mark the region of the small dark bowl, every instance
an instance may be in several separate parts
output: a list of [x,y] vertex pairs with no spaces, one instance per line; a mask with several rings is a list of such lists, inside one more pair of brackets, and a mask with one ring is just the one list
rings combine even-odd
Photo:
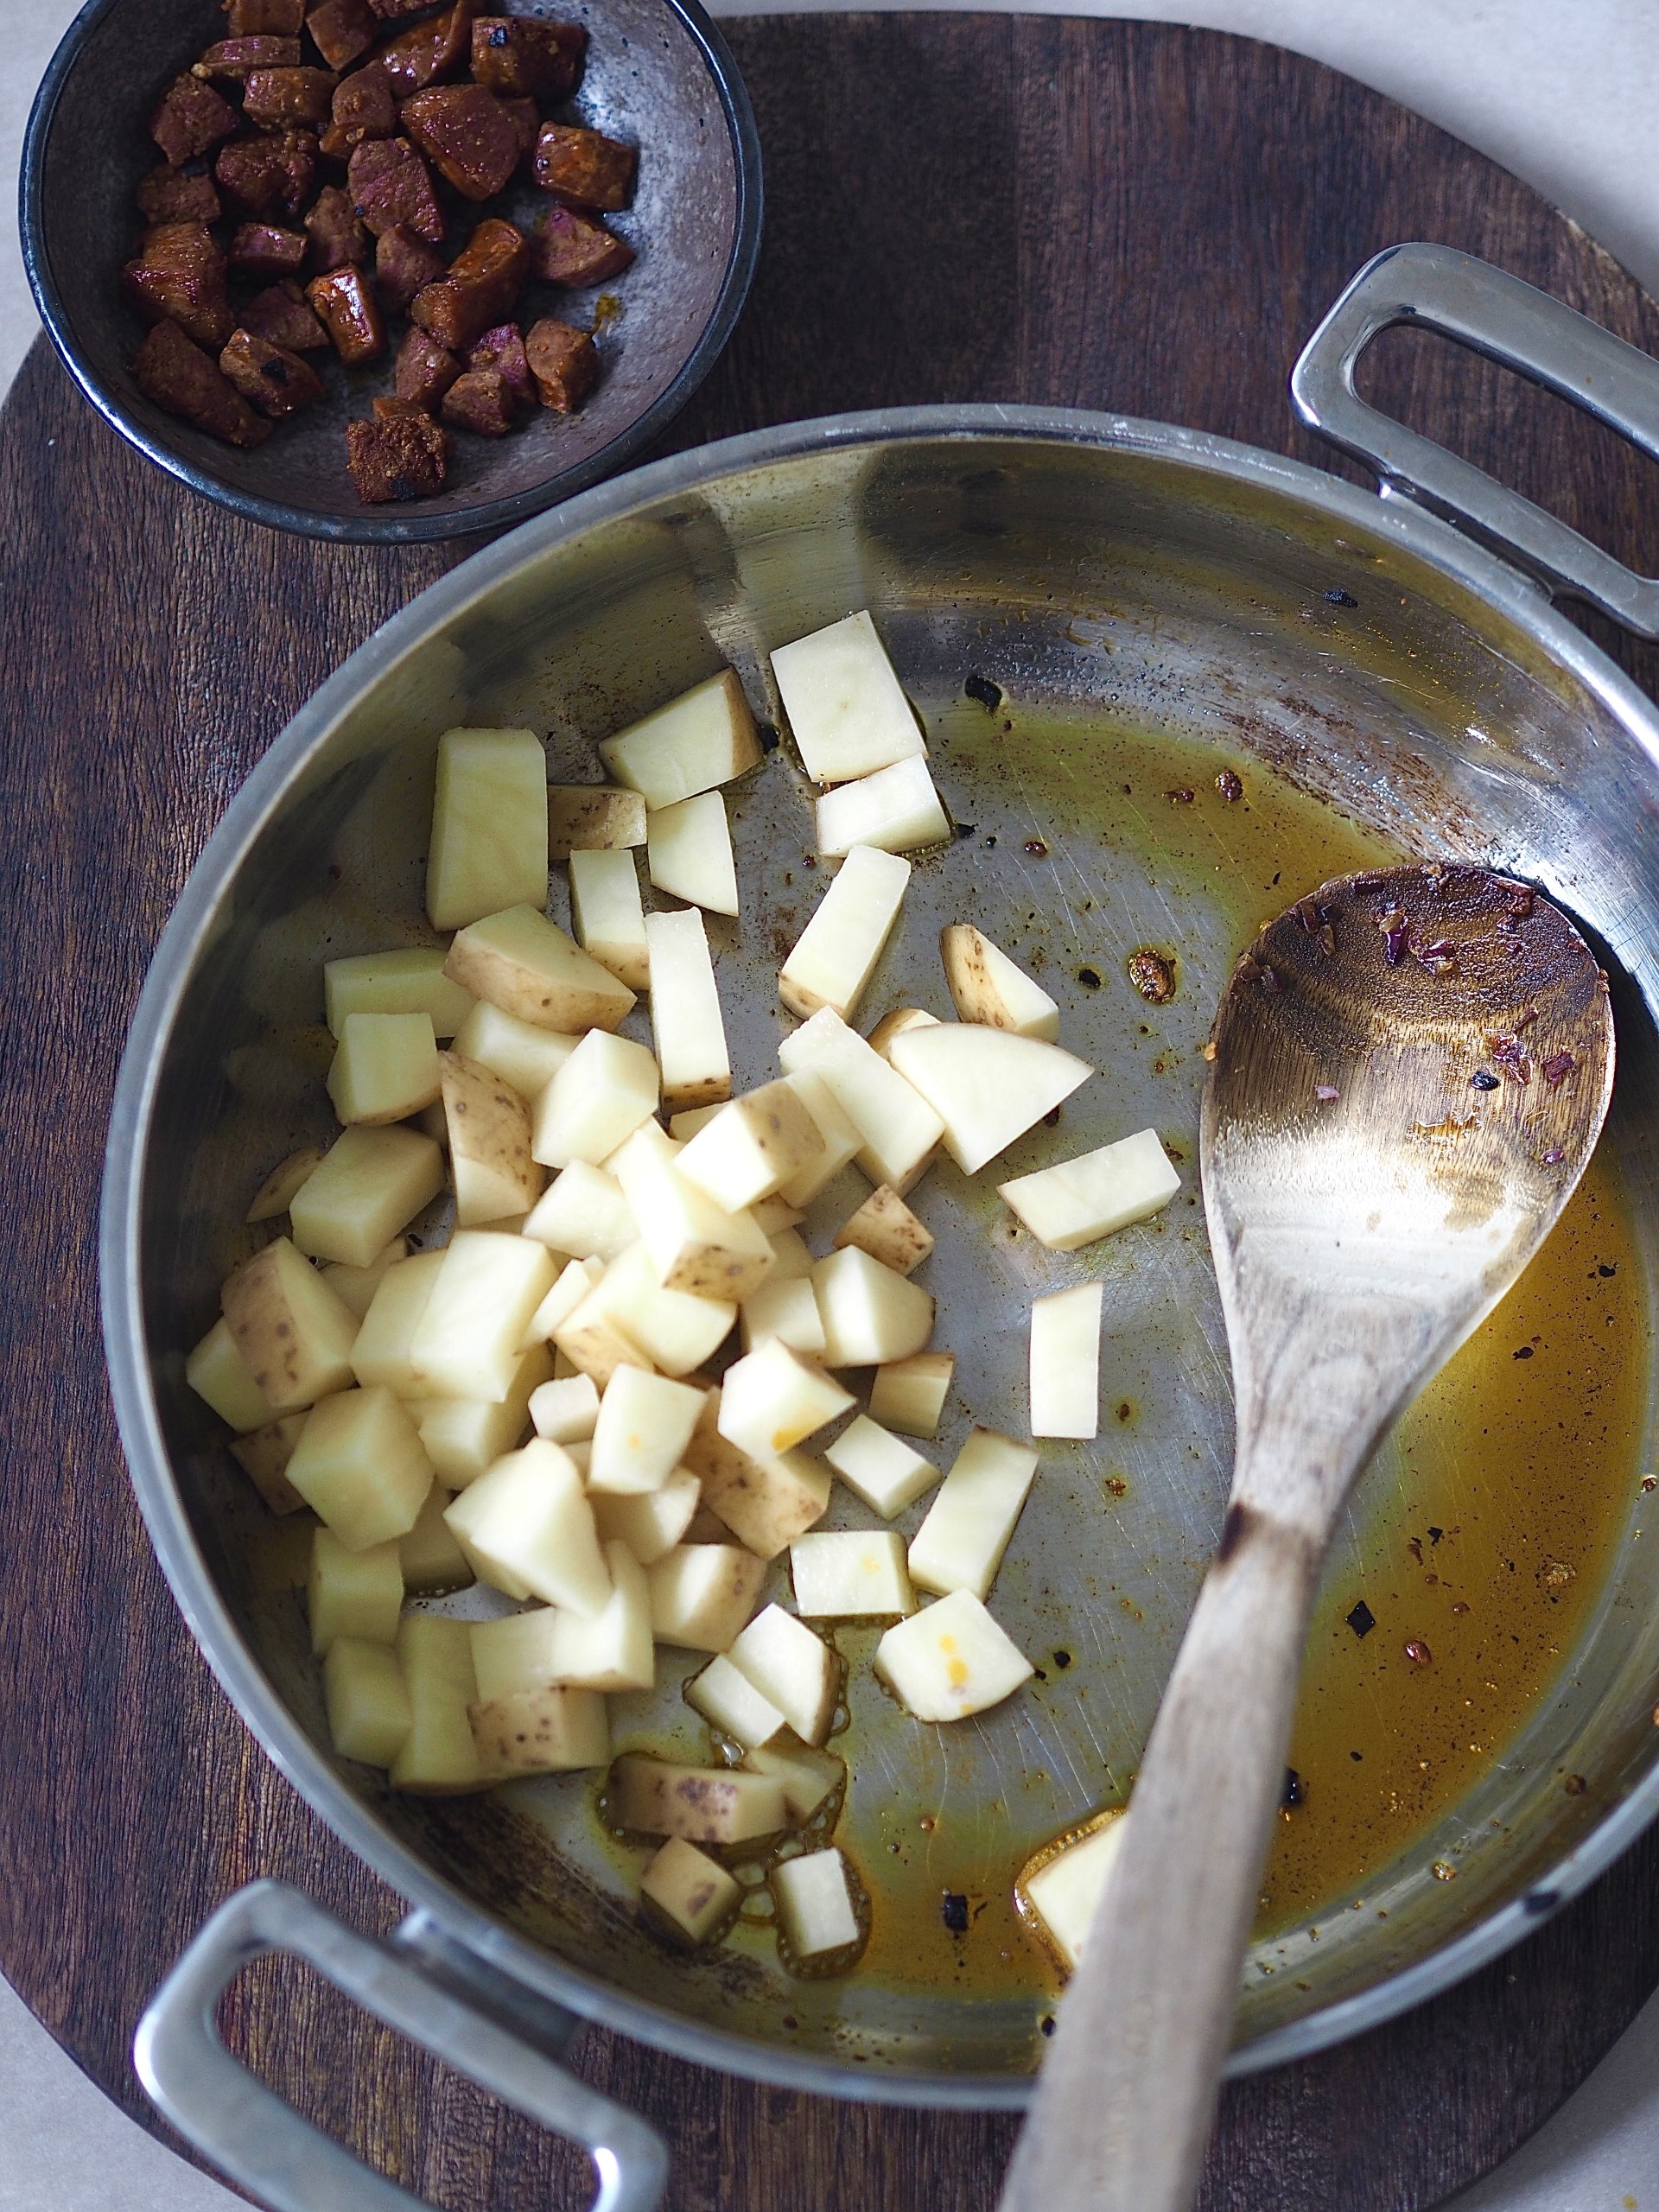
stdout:
[[[639,253],[633,266],[609,286],[623,311],[598,333],[602,378],[582,410],[566,418],[543,410],[500,440],[456,433],[448,482],[438,496],[386,508],[361,505],[346,469],[344,424],[390,388],[390,357],[356,372],[328,369],[327,397],[250,453],[233,448],[158,409],[138,391],[129,370],[146,327],[124,295],[119,274],[143,227],[132,196],[140,177],[161,158],[146,126],[160,92],[224,29],[215,0],[91,0],[68,31],[43,80],[29,123],[22,163],[22,223],[24,260],[42,320],[64,364],[104,418],[149,458],[199,491],[254,520],[310,536],[366,542],[429,540],[511,526],[619,468],[677,413],[717,359],[741,313],[758,256],[762,213],[761,160],[752,106],[726,45],[696,0],[512,0],[500,10],[583,22],[591,35],[586,74],[576,97],[556,111],[641,146],[639,186],[632,209],[611,220]],[[531,284],[524,312],[591,323],[595,296]],[[536,188],[517,182],[502,199],[501,212],[527,220],[550,203]]]

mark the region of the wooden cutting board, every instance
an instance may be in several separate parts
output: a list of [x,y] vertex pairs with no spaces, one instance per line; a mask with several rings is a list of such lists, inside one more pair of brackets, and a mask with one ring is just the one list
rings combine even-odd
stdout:
[[[10,1440],[0,1529],[0,1964],[42,2019],[111,2096],[147,2120],[127,2057],[135,2019],[160,1975],[214,1904],[255,1875],[289,1878],[359,1926],[385,1929],[399,1910],[278,1777],[211,1681],[155,1565],[129,1490],[106,1401],[99,1338],[94,1223],[105,1117],[126,1023],[152,945],[207,833],[266,744],[354,645],[466,550],[336,549],[265,533],[181,491],[127,450],[75,394],[41,341],[7,406],[0,446],[0,939],[7,977],[0,1000],[0,1402]],[[671,435],[673,446],[835,410],[928,401],[1039,401],[1144,413],[1323,461],[1291,423],[1285,378],[1308,329],[1369,254],[1402,238],[1440,239],[1488,257],[1656,351],[1659,311],[1579,230],[1492,163],[1357,85],[1268,47],[1174,28],[988,14],[742,19],[726,26],[760,116],[769,223],[755,295],[728,355]],[[1659,1846],[1647,1841],[1522,1948],[1437,2003],[1351,2046],[1230,2089],[1205,2187],[1207,2212],[1417,2212],[1494,2164],[1580,2080],[1659,1980]],[[579,2049],[585,2074],[662,2125],[675,2149],[675,2212],[975,2212],[993,2203],[1014,2121],[836,2105],[726,2080],[592,2031]],[[234,2044],[309,2110],[406,2183],[460,2211],[588,2202],[586,2165],[350,2013],[299,1971],[268,1965],[241,1984],[226,2013]],[[1652,573],[1642,540],[1642,463],[1473,357],[1396,340],[1379,378],[1391,404]],[[1659,661],[1616,648],[1651,690]]]

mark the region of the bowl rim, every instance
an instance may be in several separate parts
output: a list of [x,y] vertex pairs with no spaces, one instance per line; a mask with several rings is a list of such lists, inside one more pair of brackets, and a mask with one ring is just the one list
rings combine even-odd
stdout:
[[731,51],[699,0],[658,0],[698,50],[717,94],[734,158],[737,213],[731,245],[712,311],[679,372],[652,402],[601,450],[518,493],[444,513],[421,513],[415,505],[331,516],[241,489],[188,460],[139,420],[123,392],[96,375],[81,353],[68,310],[52,274],[46,233],[44,173],[49,142],[63,92],[91,38],[127,0],[87,0],[58,45],[38,89],[25,127],[20,165],[19,219],[24,269],[42,325],[61,364],[100,416],[126,442],[175,479],[248,520],[291,533],[336,543],[398,544],[436,542],[512,527],[624,467],[683,409],[725,350],[747,300],[757,269],[764,219],[763,162],[753,105]]
[[[453,1884],[350,1789],[277,1694],[230,1614],[192,1529],[166,1448],[143,1322],[139,1262],[144,1159],[162,1048],[201,945],[215,932],[219,905],[289,784],[356,706],[440,625],[452,624],[550,549],[603,524],[757,467],[862,448],[871,453],[907,443],[1027,441],[1163,462],[1204,480],[1273,493],[1325,519],[1389,541],[1523,630],[1630,731],[1659,773],[1659,707],[1521,570],[1421,506],[1361,487],[1307,464],[1238,441],[1143,418],[1033,404],[985,403],[861,411],[771,427],[670,455],[587,492],[456,565],[370,636],[299,709],[248,776],[201,851],[161,936],[134,1013],[114,1094],[105,1166],[99,1232],[102,1323],[118,1431],[151,1543],[194,1641],[268,1758],[341,1841],[412,1908],[408,1927],[435,1925],[480,1963],[576,2014],[685,2061],[762,2082],[866,2102],[956,2109],[1020,2109],[1028,2102],[1036,2076],[859,2066],[734,2031],[623,1989],[520,1934]],[[1413,1965],[1232,2050],[1224,2071],[1230,2079],[1303,2059],[1382,2024],[1459,1983],[1539,1929],[1546,1915],[1529,1898],[1548,1896],[1550,1913],[1576,1898],[1659,1817],[1659,1763],[1522,1892]]]

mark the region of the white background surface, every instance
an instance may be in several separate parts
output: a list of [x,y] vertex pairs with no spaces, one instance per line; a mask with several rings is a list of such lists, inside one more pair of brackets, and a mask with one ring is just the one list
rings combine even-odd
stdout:
[[[1262,37],[1321,60],[1413,107],[1518,173],[1582,225],[1650,289],[1659,292],[1659,0],[1158,0],[1065,7],[1052,0],[1046,10],[1183,22]],[[228,2212],[238,2202],[162,2149],[95,2092],[0,1982],[0,2212]],[[1655,1999],[1605,2066],[1518,2158],[1447,2212],[1659,2212],[1659,1998]],[[75,9],[73,0],[0,0],[0,185],[11,208],[22,127],[35,84]],[[0,391],[8,385],[38,329],[29,300],[12,218],[0,234]],[[820,0],[773,0],[768,7],[721,6],[715,13],[807,11]]]

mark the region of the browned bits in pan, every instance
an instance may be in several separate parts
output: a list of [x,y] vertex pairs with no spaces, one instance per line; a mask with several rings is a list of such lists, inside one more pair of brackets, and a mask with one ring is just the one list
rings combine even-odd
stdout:
[[375,420],[351,422],[346,430],[348,466],[360,499],[366,504],[383,504],[429,496],[441,489],[446,478],[449,443],[448,432],[423,412],[412,407],[407,414],[390,416],[377,412]]
[[1230,768],[1221,770],[1215,779],[1216,786],[1224,800],[1229,803],[1237,802],[1243,796],[1243,785],[1236,772]]
[[520,136],[514,121],[493,96],[475,84],[432,86],[404,102],[400,114],[404,127],[449,184],[466,199],[481,203],[504,188],[522,159]]
[[638,160],[637,149],[589,129],[547,123],[539,134],[534,156],[534,173],[537,184],[567,204],[604,212],[616,212],[626,207],[632,195]]
[[245,448],[258,445],[270,434],[270,426],[234,388],[210,356],[195,345],[172,321],[162,321],[148,334],[135,359],[133,374],[140,390],[158,406],[233,445]]
[[372,287],[361,269],[344,267],[316,278],[307,288],[306,296],[328,333],[340,359],[346,366],[355,366],[378,357],[385,349],[386,341],[384,321]]
[[512,224],[487,217],[479,224],[470,241],[447,274],[418,294],[410,310],[413,321],[452,351],[466,349],[491,327],[510,318],[529,270],[527,242]]
[[435,246],[420,238],[406,226],[397,225],[381,233],[375,247],[375,284],[384,308],[395,314],[406,314],[417,293],[443,275],[446,264]]
[[301,356],[275,346],[243,328],[235,332],[219,356],[219,368],[235,388],[263,414],[275,420],[285,418],[322,397],[322,384],[314,370]]
[[1142,947],[1133,952],[1128,963],[1128,971],[1134,987],[1149,1004],[1166,1004],[1174,995],[1175,980],[1173,964],[1167,957],[1151,948]]
[[313,8],[306,18],[306,28],[329,69],[344,70],[367,51],[379,34],[379,26],[367,0],[325,0],[322,5]]
[[589,334],[548,317],[537,321],[526,335],[526,353],[543,405],[556,412],[569,413],[578,407],[597,381],[599,368],[598,354]]
[[238,120],[236,111],[209,85],[188,73],[177,78],[163,95],[152,117],[149,130],[170,166],[177,168],[188,161],[203,156],[237,130]]
[[148,233],[137,257],[126,264],[123,276],[128,292],[149,318],[172,320],[194,343],[216,353],[229,337],[235,324],[227,294],[226,257],[205,225],[179,222],[158,226]]
[[246,119],[264,127],[274,129],[307,125],[321,126],[329,121],[336,79],[331,73],[308,67],[255,71],[246,78],[243,105]]
[[626,270],[635,257],[632,248],[599,222],[556,204],[537,226],[532,242],[534,274],[543,281],[574,289],[594,287]]
[[495,15],[475,19],[472,31],[472,72],[476,81],[501,98],[524,97],[551,103],[569,96],[579,81],[588,34],[579,26]]
[[240,225],[233,234],[229,251],[229,265],[233,271],[275,278],[298,274],[304,264],[308,243],[305,232],[264,222]]

